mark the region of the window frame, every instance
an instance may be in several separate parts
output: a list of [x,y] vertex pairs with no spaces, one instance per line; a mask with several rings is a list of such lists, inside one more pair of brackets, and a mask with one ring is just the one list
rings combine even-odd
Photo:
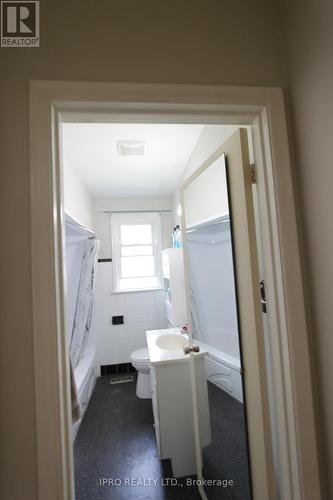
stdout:
[[[162,290],[162,255],[161,257],[162,247],[161,220],[160,212],[134,212],[132,213],[112,213],[110,218],[111,228],[111,238],[113,270],[112,285],[112,293],[132,293],[146,291]],[[157,287],[146,287],[122,289],[119,287],[121,276],[121,250],[122,246],[129,246],[121,244],[121,225],[141,225],[150,224],[152,227],[152,240],[155,274],[157,281]]]

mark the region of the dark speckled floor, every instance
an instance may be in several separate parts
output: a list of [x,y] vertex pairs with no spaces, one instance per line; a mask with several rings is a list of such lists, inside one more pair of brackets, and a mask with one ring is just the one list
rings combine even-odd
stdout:
[[204,488],[209,500],[251,500],[246,434],[244,411],[243,405],[230,396],[225,392],[208,382],[208,386],[210,413],[211,422],[212,442],[210,446],[206,447],[203,452],[203,460],[204,464],[203,475],[204,479],[212,479],[221,478],[233,481],[233,486],[228,488],[214,487]]
[[[154,433],[151,400],[138,399],[135,394],[135,383],[129,383],[110,385],[108,377],[98,378],[96,386],[75,441],[74,454],[76,500],[160,500],[164,499],[183,500],[195,500],[201,498],[196,488],[186,485],[185,481],[178,481],[177,487],[166,483],[173,478],[169,461],[160,462],[158,458]],[[244,422],[242,406],[223,392],[209,384],[209,394],[212,424],[213,444],[206,448],[204,455],[205,463],[205,478],[213,478],[234,479],[235,485],[231,488],[206,488],[208,499],[230,500],[250,500],[248,482]],[[128,485],[131,478],[138,484]]]

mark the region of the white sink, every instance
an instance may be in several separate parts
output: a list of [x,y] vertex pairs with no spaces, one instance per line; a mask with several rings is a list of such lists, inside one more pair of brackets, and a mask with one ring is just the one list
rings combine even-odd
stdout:
[[162,334],[155,340],[156,344],[159,348],[174,351],[182,351],[184,347],[188,345],[188,340],[184,337],[180,335],[174,334]]

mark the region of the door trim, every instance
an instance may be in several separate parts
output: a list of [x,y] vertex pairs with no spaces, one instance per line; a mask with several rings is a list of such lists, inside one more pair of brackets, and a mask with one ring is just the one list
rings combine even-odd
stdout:
[[70,428],[70,412],[68,352],[65,340],[64,280],[63,249],[64,245],[62,183],[59,149],[59,120],[78,119],[93,113],[101,119],[119,121],[140,121],[149,119],[157,122],[208,123],[219,123],[251,126],[258,177],[257,188],[262,233],[267,301],[272,312],[270,326],[273,350],[273,382],[277,413],[277,430],[280,470],[279,495],[284,500],[321,499],[318,455],[309,346],[307,334],[302,274],[286,121],[281,88],[189,85],[142,84],[85,82],[30,81],[30,157],[33,319],[39,500],[74,500],[73,467]]

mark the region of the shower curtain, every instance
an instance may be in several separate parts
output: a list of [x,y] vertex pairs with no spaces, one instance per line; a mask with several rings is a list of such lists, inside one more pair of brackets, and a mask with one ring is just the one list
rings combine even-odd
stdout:
[[81,269],[79,285],[76,303],[74,319],[70,343],[70,354],[73,370],[75,370],[83,356],[88,341],[90,330],[92,317],[97,260],[98,240],[95,238],[88,238],[85,243],[84,253],[83,255]]

